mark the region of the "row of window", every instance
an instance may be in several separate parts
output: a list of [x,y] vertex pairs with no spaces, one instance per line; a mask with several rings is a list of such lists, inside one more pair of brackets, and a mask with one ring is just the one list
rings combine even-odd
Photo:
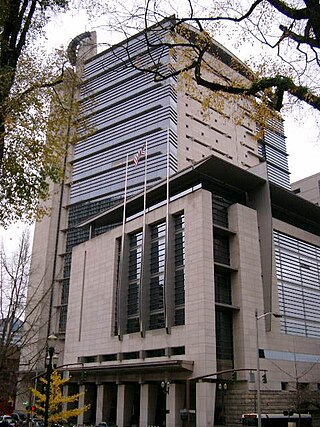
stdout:
[[[74,205],[69,208],[68,225],[65,254],[64,256],[63,277],[61,284],[61,290],[59,326],[59,332],[65,332],[66,328],[69,287],[71,267],[71,255],[73,247],[85,241],[89,238],[89,230],[75,227],[75,225],[91,216],[96,214],[101,211],[110,207],[118,201],[118,199],[109,198],[107,199],[101,200],[94,202],[86,202]],[[96,230],[96,234],[98,234],[98,230]]]
[[150,358],[163,357],[167,357],[181,355],[185,355],[185,346],[174,346],[176,347],[159,348],[146,350],[134,351],[119,353],[112,353],[100,355],[82,356],[78,358],[78,362],[81,363],[109,362],[120,360],[143,359]]
[[[218,306],[216,306],[216,342],[217,370],[223,370],[227,366],[233,368],[233,314],[231,310],[223,310]],[[215,294],[215,302],[226,305],[232,305],[231,275],[230,271],[221,270],[216,266],[214,272]],[[234,195],[224,191],[223,193],[217,194],[212,194],[213,210],[213,224],[228,228],[228,207],[234,203]],[[217,229],[215,229],[214,236],[214,262],[219,264],[230,265],[230,244],[228,236],[220,235]]]
[[[141,316],[145,316],[142,307],[147,307],[147,330],[165,328],[165,317],[166,291],[171,293],[174,299],[174,315],[173,326],[184,325],[184,308],[185,300],[184,277],[185,256],[184,223],[184,215],[180,214],[173,217],[174,227],[174,236],[170,236],[174,246],[174,273],[169,278],[166,270],[167,256],[167,226],[165,221],[150,226],[146,229],[151,241],[146,246],[142,230],[131,234],[129,236],[128,258],[119,252],[119,259],[118,264],[120,264],[120,257],[123,256],[123,260],[127,259],[127,264],[126,321],[125,333],[139,332],[141,328]],[[116,317],[119,311],[117,298],[115,310]],[[146,286],[147,292],[142,293],[142,282]],[[120,285],[121,275],[118,275],[118,293]],[[116,319],[116,329],[120,323]]]

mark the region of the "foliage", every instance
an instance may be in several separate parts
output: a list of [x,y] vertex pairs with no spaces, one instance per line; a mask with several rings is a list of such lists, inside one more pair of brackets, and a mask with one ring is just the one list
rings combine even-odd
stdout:
[[[86,405],[80,408],[68,409],[63,409],[63,405],[78,402],[83,393],[79,393],[69,396],[64,396],[63,394],[62,387],[70,381],[70,377],[62,379],[61,374],[56,370],[51,374],[50,389],[49,412],[49,424],[54,423],[64,422],[83,413],[89,409],[90,405]],[[41,416],[45,411],[46,394],[39,391],[31,387],[31,392],[36,398],[36,406],[37,414]],[[47,380],[41,377],[40,380],[46,387],[47,384]]]
[[[320,43],[320,6],[318,1],[309,2],[302,0],[233,0],[209,2],[201,2],[197,0],[186,0],[174,5],[164,0],[148,0],[145,7],[141,4],[135,5],[135,9],[121,18],[114,18],[114,26],[122,29],[126,37],[133,26],[144,31],[151,60],[149,67],[141,67],[136,63],[137,67],[153,74],[156,80],[163,80],[190,72],[196,83],[212,92],[217,92],[238,97],[253,96],[279,111],[283,108],[285,93],[289,96],[288,100],[302,102],[316,110],[320,111],[320,94],[318,80],[320,61],[319,55]],[[219,60],[220,55],[212,38],[222,39],[222,45],[231,45],[242,55],[249,52],[248,62],[250,69],[242,65],[243,79],[217,79],[216,75],[207,73],[208,65],[208,53],[212,53]],[[174,68],[164,68],[162,63],[152,60],[152,52],[163,48],[183,51],[184,60],[176,63]],[[165,25],[169,26],[172,37],[162,40],[149,36],[153,33],[145,31],[151,24]],[[236,68],[241,64],[238,60]]]
[[[6,147],[1,166],[0,186],[1,190],[0,201],[0,224],[5,226],[21,218],[32,220],[40,214],[39,198],[45,200],[47,196],[49,181],[60,182],[64,175],[64,159],[72,142],[69,130],[71,126],[71,115],[75,114],[76,104],[73,100],[76,81],[75,76],[69,72],[64,78],[64,83],[60,83],[59,87],[48,87],[45,83],[54,78],[53,64],[37,63],[35,58],[24,55],[16,75],[15,84],[12,88],[9,100],[10,107],[7,111],[5,120],[6,132],[5,142]],[[62,60],[58,59],[57,66],[61,66]]]
[[[48,179],[58,183],[63,175],[63,159],[68,149],[69,141],[62,137],[61,129],[65,129],[66,124],[69,120],[69,106],[61,106],[61,95],[56,88],[64,80],[66,59],[59,54],[49,56],[35,48],[37,40],[43,36],[43,28],[55,12],[68,9],[68,0],[0,0],[0,165],[0,226],[6,226],[18,219],[27,219],[32,220],[41,212],[38,202],[39,198],[46,198],[48,190]],[[60,108],[54,107],[54,119],[50,119],[53,105],[60,105]],[[49,127],[49,134],[46,140],[47,127]],[[72,94],[74,85],[69,88]]]

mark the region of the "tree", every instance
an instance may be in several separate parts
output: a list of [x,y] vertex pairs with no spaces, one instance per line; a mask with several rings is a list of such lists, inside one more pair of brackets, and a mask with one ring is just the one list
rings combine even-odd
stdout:
[[[49,425],[57,423],[65,422],[83,413],[89,409],[90,405],[86,405],[80,408],[64,409],[63,405],[71,404],[79,401],[80,396],[84,393],[79,393],[69,396],[65,396],[64,397],[62,387],[70,381],[70,377],[62,379],[60,373],[56,370],[54,370],[51,376],[50,387],[49,410]],[[43,393],[31,387],[31,392],[36,398],[36,405],[37,415],[41,416],[45,413],[46,392]],[[47,380],[41,377],[40,381],[47,387]]]
[[286,387],[287,395],[287,408],[283,409],[295,412],[299,414],[317,412],[319,415],[320,405],[320,392],[317,386],[318,382],[317,380],[319,359],[318,361],[300,364],[297,360],[295,355],[294,363],[291,370],[285,370],[280,365],[273,361],[271,362],[275,369],[285,374],[288,380]]
[[[197,0],[186,0],[179,10],[174,10],[167,1],[148,0],[145,8],[139,7],[126,19],[116,21],[116,26],[122,26],[124,33],[128,34],[130,26],[138,26],[145,31],[145,37],[151,58],[149,66],[143,66],[137,61],[133,61],[136,67],[154,74],[154,78],[159,81],[192,72],[192,77],[197,84],[211,91],[239,97],[253,96],[279,111],[283,108],[284,94],[288,94],[291,100],[302,102],[320,112],[320,95],[318,81],[320,62],[319,54],[320,44],[320,6],[318,1],[299,0],[295,2],[288,0],[230,0],[225,2],[203,3]],[[242,67],[243,79],[222,79],[213,73],[206,72],[212,67],[208,60],[207,53],[213,53],[218,59],[220,54],[213,46],[212,37],[219,37],[220,34],[229,45],[232,39],[237,50],[241,50],[243,44],[252,51],[254,49],[258,51],[256,58],[248,61],[250,68]],[[153,50],[163,48],[184,51],[184,60],[176,61],[173,67],[165,68],[161,61],[155,61],[152,55]],[[170,24],[171,38],[155,40],[146,29],[152,24],[163,25],[163,19],[171,15]],[[268,60],[267,47],[273,52]],[[239,69],[240,65],[239,61],[233,65]],[[258,57],[261,44],[263,49]],[[196,30],[190,28],[190,23]],[[168,19],[164,25],[168,26]]]
[[[74,98],[77,80],[70,68],[66,76],[67,57],[61,52],[49,55],[36,44],[43,35],[44,26],[55,12],[67,10],[69,0],[0,0],[0,174],[0,226],[5,226],[19,219],[33,220],[44,211],[39,204],[40,199],[45,200],[48,194],[49,181],[59,183],[64,175],[65,164],[64,159],[72,143],[71,132],[71,117],[76,118]],[[63,90],[59,89],[58,85],[65,85]]]
[[15,395],[18,382],[24,381],[24,375],[18,377],[17,373],[19,369],[20,356],[22,351],[27,354],[32,354],[28,359],[28,364],[23,367],[27,376],[31,372],[38,362],[39,354],[34,354],[28,351],[38,339],[38,334],[40,326],[39,321],[41,317],[40,304],[44,299],[48,297],[49,290],[42,294],[39,290],[42,286],[41,282],[35,286],[35,291],[27,299],[28,285],[30,273],[30,255],[29,234],[26,229],[22,234],[17,248],[10,254],[7,253],[2,245],[0,249],[0,397],[6,401],[14,400]]

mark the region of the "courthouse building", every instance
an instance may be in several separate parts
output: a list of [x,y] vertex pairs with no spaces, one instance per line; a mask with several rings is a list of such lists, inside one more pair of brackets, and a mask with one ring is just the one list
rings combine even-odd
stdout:
[[[148,62],[149,51],[141,34],[98,54],[95,50],[95,34],[85,32],[70,43],[69,54],[82,79],[79,97],[84,126],[79,132],[80,139],[69,158],[71,174],[62,186],[52,188],[51,215],[36,225],[34,242],[30,294],[40,282],[48,297],[41,308],[42,319],[33,351],[40,351],[47,336],[53,333],[58,337],[56,348],[60,365],[72,375],[67,392],[84,391],[83,401],[91,404],[90,410],[77,420],[80,425],[111,420],[119,426],[181,426],[183,414],[189,413],[188,425],[207,426],[239,423],[242,412],[255,412],[260,399],[264,414],[306,408],[308,392],[314,397],[320,383],[319,357],[320,313],[320,207],[291,193],[285,141],[281,117],[274,115],[259,142],[255,137],[257,124],[245,103],[227,103],[224,113],[211,107],[205,114],[198,98],[183,90],[172,78],[158,83],[151,75],[132,66],[132,58]],[[236,73],[246,79],[245,66],[219,43],[212,41],[212,60],[227,73],[236,62]],[[148,153],[134,167],[133,156],[147,141]],[[155,46],[153,54],[166,63],[170,52]],[[165,25],[149,33],[156,39],[167,36],[168,30]],[[233,110],[242,109],[243,121],[233,120]],[[127,204],[122,204],[127,170]],[[146,175],[147,191],[143,192]]]

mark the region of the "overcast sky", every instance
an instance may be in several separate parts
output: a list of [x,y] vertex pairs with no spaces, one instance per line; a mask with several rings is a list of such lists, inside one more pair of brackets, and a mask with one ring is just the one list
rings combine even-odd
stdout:
[[[288,115],[285,119],[285,132],[287,139],[287,149],[289,156],[289,166],[291,174],[291,183],[303,178],[314,174],[320,172],[320,166],[319,162],[320,158],[320,128],[315,124],[316,120],[310,113],[303,110],[299,110],[293,115]],[[119,37],[104,31],[102,27],[98,25],[95,28],[94,25],[89,23],[86,15],[83,11],[74,16],[69,16],[63,15],[58,18],[48,26],[49,43],[53,46],[57,47],[62,46],[66,48],[71,40],[77,35],[85,31],[89,31],[93,29],[97,30],[98,42],[102,46],[106,43],[115,43],[119,41]],[[237,57],[237,52],[232,51]]]

